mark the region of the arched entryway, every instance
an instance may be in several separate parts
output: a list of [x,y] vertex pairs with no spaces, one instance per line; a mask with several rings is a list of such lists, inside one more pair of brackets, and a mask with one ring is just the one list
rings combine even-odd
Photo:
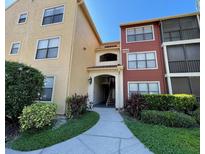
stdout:
[[99,75],[94,78],[94,99],[93,103],[97,106],[115,107],[115,103],[116,99],[115,100],[116,94],[116,81],[115,76],[109,75]]

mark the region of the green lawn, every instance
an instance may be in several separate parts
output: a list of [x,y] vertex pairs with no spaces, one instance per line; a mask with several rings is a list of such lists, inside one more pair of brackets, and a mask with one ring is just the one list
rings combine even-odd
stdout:
[[123,115],[125,122],[128,127],[138,139],[152,151],[156,154],[199,154],[200,152],[200,132],[199,128],[188,129],[182,128],[173,128],[157,125],[145,124],[141,122],[127,116]]
[[95,112],[87,112],[77,119],[74,119],[70,120],[65,124],[58,128],[54,130],[53,130],[50,128],[45,129],[37,132],[22,133],[20,137],[15,140],[11,143],[11,148],[14,149],[23,151],[27,151],[34,150],[50,146],[55,144],[66,140],[76,136],[82,133],[90,128],[95,124],[96,124],[99,119],[99,115]]

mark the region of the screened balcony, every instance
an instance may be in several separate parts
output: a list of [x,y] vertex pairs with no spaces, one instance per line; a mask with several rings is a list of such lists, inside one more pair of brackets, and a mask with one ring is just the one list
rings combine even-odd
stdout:
[[169,72],[172,73],[178,73],[195,72],[200,72],[200,47],[199,43],[196,43],[194,44],[179,45],[169,46],[167,47],[167,51],[169,67]]
[[197,17],[195,16],[191,16],[193,17],[186,17],[174,19],[171,19],[163,21],[162,22],[161,27],[162,25],[162,30],[163,42],[175,41],[184,40],[195,39],[200,38],[200,32],[198,24]]

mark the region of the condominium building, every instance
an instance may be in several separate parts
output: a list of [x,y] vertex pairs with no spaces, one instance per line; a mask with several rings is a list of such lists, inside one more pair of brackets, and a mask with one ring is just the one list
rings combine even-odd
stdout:
[[5,52],[6,60],[24,63],[40,70],[45,75],[44,89],[41,95],[40,101],[53,102],[58,103],[58,114],[65,114],[65,98],[76,93],[85,95],[88,94],[88,102],[96,105],[101,104],[118,108],[122,108],[126,100],[131,94],[136,92],[153,94],[164,93],[188,93],[200,96],[199,88],[200,56],[199,46],[200,38],[199,14],[197,13],[154,19],[123,24],[120,25],[121,31],[121,36],[120,41],[102,43],[101,39],[91,18],[83,0],[18,0],[6,9],[6,50]]

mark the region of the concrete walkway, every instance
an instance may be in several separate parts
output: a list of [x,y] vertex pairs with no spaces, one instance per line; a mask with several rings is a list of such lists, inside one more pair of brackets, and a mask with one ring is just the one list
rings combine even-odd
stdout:
[[34,151],[28,152],[23,152],[15,151],[10,149],[6,149],[6,154],[152,154],[138,139],[134,137],[134,136],[127,127],[124,123],[122,118],[120,114],[113,108],[94,108],[94,110],[100,114],[100,119],[97,124],[87,131],[80,135],[64,142],[54,145],[50,147]]

